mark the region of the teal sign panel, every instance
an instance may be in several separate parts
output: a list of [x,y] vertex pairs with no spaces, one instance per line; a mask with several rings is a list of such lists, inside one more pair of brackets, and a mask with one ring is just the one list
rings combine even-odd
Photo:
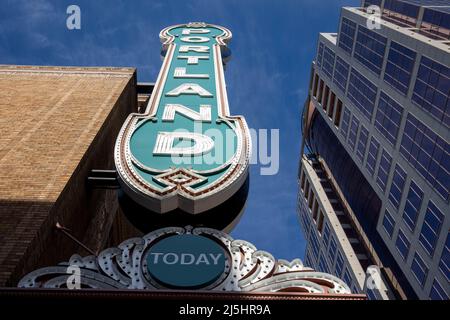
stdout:
[[226,44],[231,38],[231,32],[226,28],[203,23],[191,23],[169,27],[161,31],[160,36],[163,43],[164,61],[153,92],[143,114],[131,114],[124,124],[116,142],[115,162],[122,188],[132,198],[152,211],[163,213],[179,208],[187,213],[196,214],[216,207],[231,197],[243,184],[247,177],[251,146],[251,141],[247,125],[243,116],[230,116],[225,83],[223,67],[230,54]]
[[225,251],[218,243],[206,237],[189,234],[179,235],[171,236],[160,241],[150,248],[146,259],[147,265],[147,269],[151,277],[161,284],[166,287],[182,289],[193,289],[205,287],[215,282],[224,273],[226,260]]

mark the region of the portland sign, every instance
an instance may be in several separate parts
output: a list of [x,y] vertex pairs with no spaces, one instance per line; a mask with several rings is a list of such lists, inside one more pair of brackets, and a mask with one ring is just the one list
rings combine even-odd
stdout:
[[163,46],[162,53],[164,60],[151,97],[143,113],[134,113],[129,115],[124,124],[117,139],[115,149],[115,163],[121,187],[126,196],[150,211],[160,214],[177,210],[190,215],[196,215],[212,209],[222,204],[238,192],[247,181],[251,144],[248,127],[243,116],[230,116],[224,74],[224,64],[229,56],[227,44],[231,37],[231,32],[225,28],[203,23],[190,23],[168,27],[161,31],[160,36]]

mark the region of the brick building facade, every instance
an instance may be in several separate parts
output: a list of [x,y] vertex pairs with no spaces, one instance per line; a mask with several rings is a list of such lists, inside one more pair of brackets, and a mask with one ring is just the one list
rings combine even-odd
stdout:
[[42,266],[51,265],[68,258],[74,253],[87,254],[81,247],[56,230],[56,221],[68,228],[73,235],[93,251],[97,251],[140,233],[131,226],[120,212],[115,190],[91,189],[85,181],[92,169],[114,169],[113,153],[116,136],[128,114],[139,109],[136,78],[136,70],[132,68],[99,68],[0,66],[0,125],[2,129],[0,137],[0,244],[0,286],[14,286],[24,274]]

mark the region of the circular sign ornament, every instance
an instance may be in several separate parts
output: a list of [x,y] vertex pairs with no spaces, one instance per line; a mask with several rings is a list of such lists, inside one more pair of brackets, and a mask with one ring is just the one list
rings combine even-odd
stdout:
[[161,240],[151,247],[146,258],[148,272],[153,279],[165,287],[180,289],[196,289],[205,287],[213,283],[225,272],[226,256],[225,250],[216,242],[206,237],[189,234],[171,236]]

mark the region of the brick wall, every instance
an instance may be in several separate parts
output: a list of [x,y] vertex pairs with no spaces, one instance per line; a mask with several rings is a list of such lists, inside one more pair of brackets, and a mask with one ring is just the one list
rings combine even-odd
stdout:
[[72,234],[95,251],[102,250],[110,241],[110,230],[118,210],[117,197],[114,190],[90,190],[86,184],[86,178],[91,169],[114,169],[113,152],[115,139],[127,115],[137,109],[136,82],[136,70],[129,68],[85,68],[0,66],[0,286],[14,286],[24,274],[42,266],[53,265],[68,258],[74,253],[87,254],[74,243],[55,230],[54,225],[58,221],[71,230]]

